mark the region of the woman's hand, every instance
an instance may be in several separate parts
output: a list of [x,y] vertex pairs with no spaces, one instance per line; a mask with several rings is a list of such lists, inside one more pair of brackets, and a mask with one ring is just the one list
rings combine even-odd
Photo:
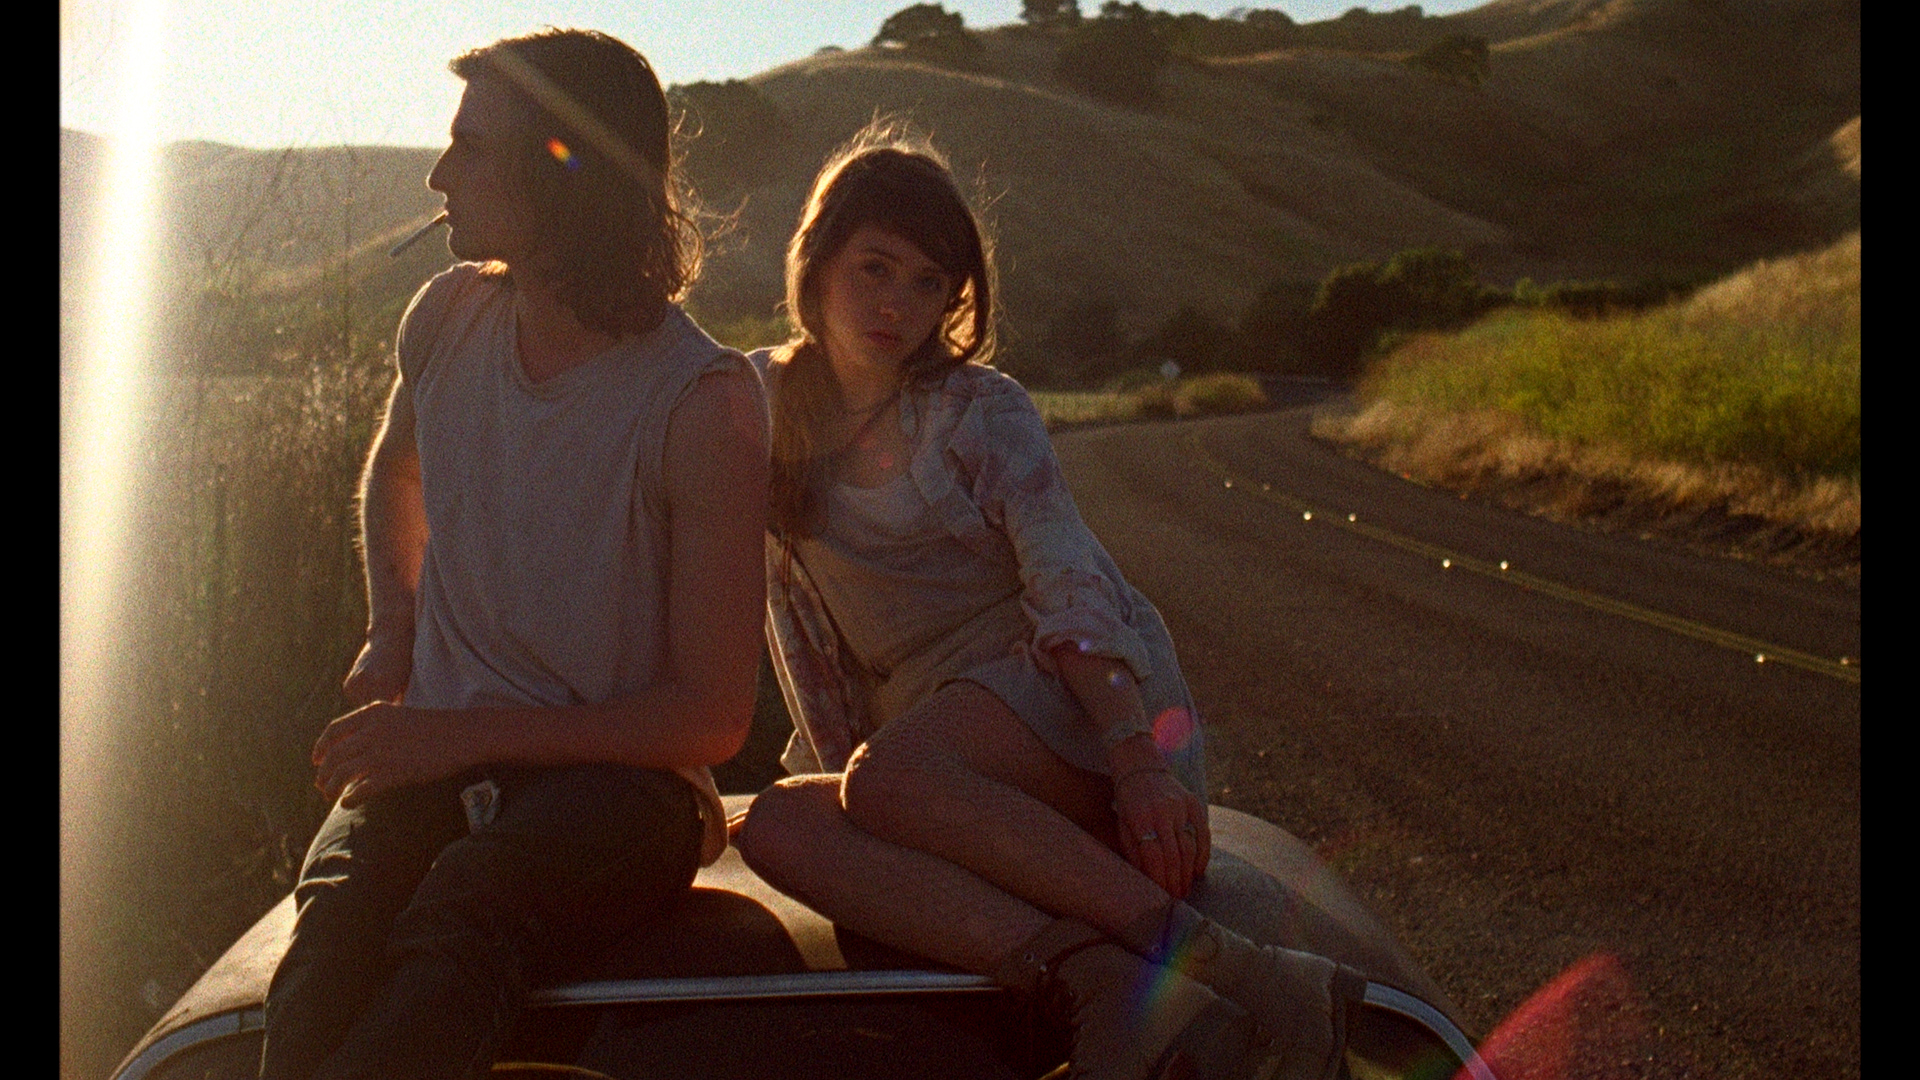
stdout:
[[1153,748],[1156,764],[1139,765],[1131,769],[1115,768],[1113,804],[1122,851],[1130,863],[1176,898],[1184,898],[1204,872],[1210,858],[1210,837],[1206,806],[1175,779]]

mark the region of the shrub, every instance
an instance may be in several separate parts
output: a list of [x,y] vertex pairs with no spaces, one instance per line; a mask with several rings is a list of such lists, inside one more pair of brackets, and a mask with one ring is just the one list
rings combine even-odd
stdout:
[[1488,43],[1484,37],[1459,34],[1450,34],[1428,45],[1405,59],[1407,65],[1468,86],[1476,87],[1482,84],[1490,72]]
[[1125,392],[1133,400],[1135,415],[1148,418],[1166,418],[1237,413],[1265,407],[1269,401],[1256,378],[1240,373],[1217,372],[1174,381],[1159,379]]
[[1104,7],[1101,18],[1081,24],[1063,45],[1056,60],[1056,73],[1066,82],[1090,94],[1131,108],[1146,108],[1156,100],[1158,71],[1170,59],[1170,50],[1145,19],[1122,14],[1109,17]]
[[1541,434],[1569,443],[1622,447],[1638,455],[1697,463],[1739,462],[1790,474],[1858,475],[1860,460],[1859,324],[1751,326],[1724,320],[1689,320],[1681,309],[1671,307],[1612,318],[1576,320],[1558,312],[1513,312],[1483,322],[1458,337],[1417,337],[1367,375],[1365,394],[1457,413],[1493,409],[1520,417]]
[[719,343],[743,352],[784,343],[791,335],[791,328],[784,314],[759,314],[747,313],[716,317],[697,313],[696,318],[704,330]]
[[1139,367],[1128,369],[1108,381],[1103,388],[1108,392],[1119,394],[1130,394],[1161,383],[1168,381],[1160,371],[1152,367]]
[[1477,314],[1482,291],[1475,278],[1470,264],[1462,253],[1434,248],[1409,249],[1394,255],[1382,269],[1379,281],[1392,297],[1395,307],[1390,316],[1390,326],[1401,329],[1445,328],[1457,325]]
[[1336,269],[1322,282],[1306,319],[1301,338],[1302,350],[1309,373],[1345,380],[1357,373],[1361,357],[1373,348],[1380,331],[1390,322],[1391,299],[1378,281],[1380,266],[1374,263],[1358,263]]
[[704,81],[669,87],[666,94],[671,108],[676,112],[676,127],[685,138],[686,167],[704,184],[737,182],[776,154],[789,133],[789,122],[778,106],[751,84],[737,79],[717,83]]
[[1265,407],[1269,399],[1257,380],[1249,375],[1226,372],[1215,372],[1180,381],[1174,395],[1176,413],[1185,416],[1237,413]]
[[1520,306],[1554,309],[1576,318],[1597,318],[1609,315],[1640,311],[1682,298],[1691,290],[1686,284],[1662,279],[1653,279],[1629,285],[1608,281],[1591,282],[1565,281],[1538,286],[1525,278],[1515,284],[1510,301]]
[[1052,362],[1055,381],[1072,384],[1083,384],[1097,379],[1117,368],[1125,353],[1127,340],[1119,325],[1117,309],[1112,303],[1092,302],[1067,308],[1051,320],[1041,346]]
[[1156,332],[1141,343],[1137,351],[1148,360],[1173,360],[1183,371],[1200,372],[1218,368],[1224,363],[1235,342],[1234,332],[1191,305],[1182,305],[1161,326]]
[[1426,247],[1398,253],[1385,264],[1361,263],[1335,269],[1323,282],[1301,330],[1301,346],[1306,372],[1344,379],[1357,375],[1361,361],[1378,347],[1381,335],[1387,332],[1459,328],[1489,307],[1487,291],[1480,287],[1464,254]]
[[1282,279],[1272,282],[1259,294],[1242,319],[1239,328],[1240,348],[1238,365],[1260,371],[1295,374],[1307,374],[1302,359],[1302,335],[1319,289],[1315,282]]
[[1131,392],[1138,417],[1168,420],[1178,414],[1175,386],[1171,381],[1162,380],[1144,385]]

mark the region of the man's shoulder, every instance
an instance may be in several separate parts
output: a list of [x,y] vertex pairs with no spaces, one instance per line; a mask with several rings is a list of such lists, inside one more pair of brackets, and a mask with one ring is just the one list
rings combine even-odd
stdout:
[[458,262],[437,273],[425,282],[416,293],[412,306],[418,307],[425,303],[451,304],[459,297],[470,293],[489,292],[508,287],[511,280],[504,275],[494,272],[485,264],[470,262]]
[[400,321],[399,346],[403,368],[421,364],[456,307],[478,301],[507,286],[506,279],[478,263],[462,262],[453,265],[433,276],[417,290]]

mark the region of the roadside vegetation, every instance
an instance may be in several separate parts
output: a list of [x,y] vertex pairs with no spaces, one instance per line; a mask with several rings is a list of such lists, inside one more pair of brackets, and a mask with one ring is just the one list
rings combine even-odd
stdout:
[[1240,373],[1220,372],[1169,379],[1155,373],[1140,373],[1104,389],[1088,391],[1034,391],[1030,392],[1049,430],[1078,425],[1152,419],[1186,418],[1251,411],[1268,406],[1268,397],[1256,377]]
[[1358,383],[1359,412],[1321,419],[1317,431],[1400,473],[1562,517],[1669,531],[1730,546],[1747,554],[1831,570],[1857,570],[1860,505],[1860,240],[1857,232],[1825,250],[1763,262],[1699,290],[1688,298],[1640,312],[1581,318],[1560,310],[1507,308],[1455,333],[1420,333],[1398,340]]

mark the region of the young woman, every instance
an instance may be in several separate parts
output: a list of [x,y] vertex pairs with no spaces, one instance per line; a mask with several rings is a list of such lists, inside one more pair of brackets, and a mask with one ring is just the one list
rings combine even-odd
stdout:
[[793,775],[760,795],[738,838],[744,858],[766,880],[863,936],[995,979],[1065,1010],[1074,1030],[1073,1075],[1130,1079],[1184,1069],[1202,1076],[1327,1077],[1339,1070],[1343,1003],[1357,994],[1358,977],[1321,958],[1256,944],[1208,920],[1183,901],[1210,861],[1202,743],[1192,704],[1162,622],[1080,520],[1035,407],[1017,382],[986,365],[993,343],[994,268],[979,225],[940,157],[883,129],[869,129],[835,157],[818,177],[787,255],[787,304],[800,329],[788,345],[755,354],[772,394],[774,461],[768,554],[770,633],[778,675],[797,729],[782,761]]

